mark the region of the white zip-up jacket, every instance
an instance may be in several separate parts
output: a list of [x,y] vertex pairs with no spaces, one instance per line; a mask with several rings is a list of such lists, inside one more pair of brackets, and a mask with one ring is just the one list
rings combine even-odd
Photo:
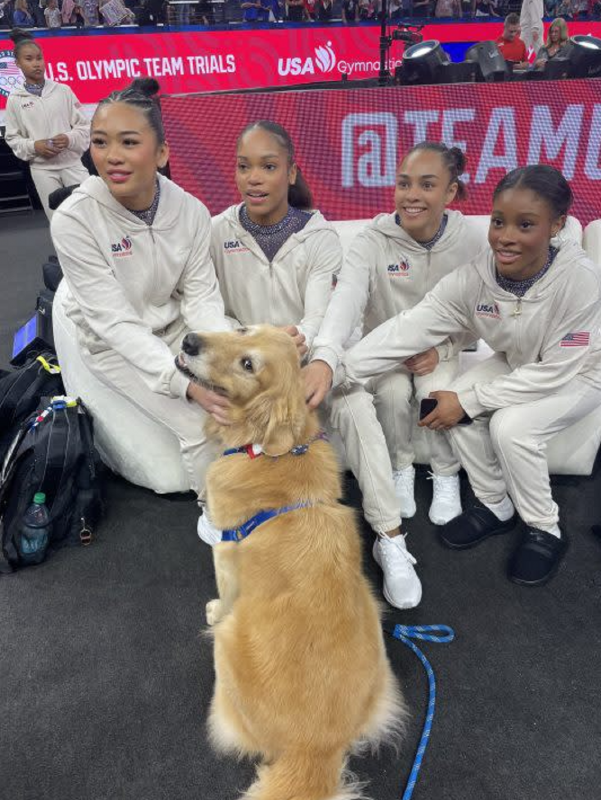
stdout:
[[[485,246],[482,235],[467,225],[461,212],[449,210],[446,228],[440,240],[428,251],[395,222],[395,213],[378,215],[354,239],[346,257],[318,335],[315,340],[311,360],[323,360],[335,371],[346,348],[350,347],[357,327],[362,325],[365,335],[390,318],[417,305],[438,282],[457,267],[474,258]],[[466,344],[461,336],[458,341],[448,341],[440,344],[437,348],[441,360],[448,360]]]
[[169,348],[185,330],[221,331],[232,328],[226,320],[209,249],[211,227],[209,212],[202,203],[165,177],[159,176],[161,191],[159,206],[152,226],[148,226],[114,199],[103,180],[94,176],[83,182],[54,214],[51,224],[52,238],[71,294],[65,310],[77,326],[80,344],[92,355],[112,349],[127,360],[153,390],[162,394],[185,397],[189,380],[175,368],[173,356]]
[[331,295],[333,280],[342,265],[342,250],[338,235],[331,224],[316,210],[303,229],[291,235],[282,246],[271,263],[250,233],[243,228],[239,220],[240,204],[229,208],[213,219],[211,250],[227,315],[244,325],[267,323],[277,326],[296,325],[306,338],[308,348],[318,331]]
[[[40,98],[31,94],[23,88],[16,89],[9,95],[5,112],[5,138],[7,143],[19,159],[30,162],[34,167],[52,170],[59,170],[77,162],[90,145],[90,122],[84,114],[80,103],[69,86],[46,79]],[[66,134],[69,140],[69,146],[53,158],[46,159],[36,155],[34,148],[35,141],[46,140],[60,133]]]
[[601,389],[601,271],[575,242],[564,241],[548,272],[519,299],[497,285],[494,257],[490,248],[472,262],[447,276],[413,309],[398,315],[379,327],[346,353],[343,364],[336,377],[338,382],[363,384],[371,377],[388,371],[412,355],[435,345],[450,335],[470,332],[476,338],[482,338],[495,352],[504,354],[513,372],[459,393],[459,402],[471,418],[502,408],[534,402],[558,391],[576,377]]

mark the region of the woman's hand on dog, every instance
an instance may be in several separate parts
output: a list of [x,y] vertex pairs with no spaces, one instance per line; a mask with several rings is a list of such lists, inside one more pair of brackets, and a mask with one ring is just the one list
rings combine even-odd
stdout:
[[418,354],[405,361],[404,364],[410,372],[419,376],[423,376],[432,373],[438,365],[439,361],[439,356],[438,351],[434,348],[430,348],[429,350]]
[[222,425],[232,425],[229,415],[230,403],[226,398],[221,395],[202,387],[197,384],[190,382],[187,389],[187,397],[191,400],[197,403],[207,412],[212,415],[216,422]]
[[297,327],[293,325],[283,326],[280,328],[282,330],[292,337],[298,351],[299,357],[302,359],[308,351],[308,349],[305,343],[306,341],[305,336],[299,331]]
[[332,370],[326,362],[319,360],[315,360],[302,369],[305,387],[305,398],[308,405],[311,409],[317,408],[326,396],[332,386],[333,376]]

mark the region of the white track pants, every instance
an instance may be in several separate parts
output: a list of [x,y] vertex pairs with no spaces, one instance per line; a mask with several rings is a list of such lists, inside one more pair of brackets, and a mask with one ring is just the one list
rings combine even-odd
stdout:
[[[484,503],[498,503],[509,493],[521,518],[527,525],[544,529],[558,523],[558,505],[552,499],[546,455],[547,442],[557,433],[586,416],[601,404],[601,391],[578,379],[574,379],[561,390],[541,400],[501,409],[487,415],[480,415],[470,426],[456,426],[448,432],[453,448],[466,471],[476,497]],[[495,377],[512,372],[503,355],[498,354],[465,373],[452,386],[453,391],[467,390],[477,383],[491,382]]]
[[49,209],[48,200],[49,195],[58,188],[80,184],[89,177],[89,173],[81,163],[78,161],[71,165],[60,169],[54,170],[31,166],[31,175],[44,210],[49,220],[51,219],[53,212]]
[[[448,388],[457,374],[458,362],[454,360],[440,363],[434,372],[424,377],[414,376],[404,369],[395,370],[371,381],[365,387],[355,386],[348,390],[335,390],[330,397],[330,415],[332,426],[339,432],[345,447],[347,462],[359,484],[362,493],[364,517],[376,532],[385,532],[397,528],[401,522],[399,503],[393,484],[392,471],[412,465],[415,457],[411,439],[415,428],[415,411],[411,401],[414,395],[418,403],[432,391]],[[428,431],[427,439],[430,452],[430,460],[434,473],[442,475],[457,474],[460,466],[444,435]]]
[[[92,355],[85,353],[84,357],[87,365],[98,379],[123,396],[138,408],[141,413],[169,429],[175,436],[179,442],[184,467],[189,477],[190,488],[202,499],[204,495],[206,470],[218,452],[216,443],[208,441],[204,431],[207,414],[197,403],[171,397],[154,392],[142,379],[127,361],[114,351],[109,351]],[[186,332],[184,331],[170,347],[174,355],[179,351],[182,339]]]

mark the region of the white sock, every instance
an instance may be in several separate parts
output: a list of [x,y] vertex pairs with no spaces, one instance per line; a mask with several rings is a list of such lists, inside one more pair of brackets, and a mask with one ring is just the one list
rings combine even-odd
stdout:
[[506,521],[510,519],[515,512],[514,506],[508,495],[506,495],[503,500],[497,503],[483,503],[483,505],[494,513],[500,521]]
[[557,538],[561,538],[561,532],[559,527],[557,523],[546,526],[537,525],[533,526],[540,530],[547,532],[557,537]]

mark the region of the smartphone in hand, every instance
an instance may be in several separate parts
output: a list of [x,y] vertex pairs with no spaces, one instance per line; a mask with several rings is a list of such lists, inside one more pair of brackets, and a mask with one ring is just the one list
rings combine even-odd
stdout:
[[[438,402],[435,398],[425,398],[421,401],[420,406],[419,419],[422,420],[435,410]],[[463,426],[472,424],[472,418],[465,414],[457,424]]]

